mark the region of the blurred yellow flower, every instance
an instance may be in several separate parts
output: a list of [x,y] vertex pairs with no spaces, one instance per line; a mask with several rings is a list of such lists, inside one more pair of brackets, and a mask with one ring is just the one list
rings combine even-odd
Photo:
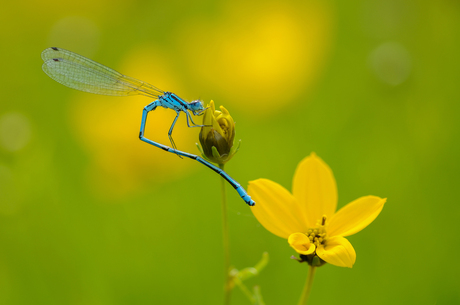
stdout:
[[221,106],[219,111],[215,109],[214,101],[211,101],[204,113],[202,126],[199,136],[202,149],[198,146],[204,158],[208,159],[211,162],[222,165],[229,161],[237,151],[239,146],[233,146],[235,134],[235,123],[228,110]]
[[[72,103],[71,116],[74,130],[78,139],[86,151],[91,165],[88,169],[88,183],[99,195],[117,198],[123,195],[127,196],[144,188],[151,189],[157,185],[180,179],[193,168],[192,162],[183,162],[176,155],[167,153],[141,141],[138,137],[143,107],[153,101],[141,96],[127,97],[123,98],[82,93],[77,93],[77,99]],[[142,47],[132,50],[126,57],[125,63],[120,67],[112,66],[125,74],[148,82],[156,86],[180,93],[186,90],[173,81],[180,77],[170,73],[175,70],[167,65],[166,55],[153,48]],[[174,111],[159,107],[154,111],[150,113],[146,129],[146,135],[153,140],[169,145],[167,134],[176,114]],[[197,129],[187,127],[185,116],[180,116],[174,130],[174,140],[180,149],[186,151],[192,150],[194,143],[190,139],[196,137]],[[180,95],[185,98],[188,94]]]
[[[202,16],[187,21],[187,27],[183,27],[176,37],[178,46],[199,44],[200,48],[190,48],[184,55],[188,56],[188,64],[196,82],[195,87],[201,88],[211,96],[223,96],[242,111],[257,116],[272,115],[282,108],[291,107],[300,101],[304,102],[320,78],[329,56],[334,36],[335,14],[329,1],[314,0],[293,3],[284,1],[266,2],[262,3],[246,1],[227,1],[219,10],[219,17],[206,19]],[[301,93],[302,99],[297,98]]]
[[302,261],[306,261],[310,264],[315,261],[322,263],[326,262],[338,266],[351,268],[356,261],[356,254],[352,245],[345,237],[359,232],[371,223],[380,213],[386,200],[375,196],[364,196],[353,201],[336,212],[337,200],[337,193],[336,182],[332,172],[328,165],[313,153],[298,164],[293,181],[293,190],[292,194],[279,184],[266,179],[260,179],[250,182],[248,190],[249,195],[258,203],[251,210],[260,223],[268,230],[274,234],[288,240],[289,245],[300,255]]

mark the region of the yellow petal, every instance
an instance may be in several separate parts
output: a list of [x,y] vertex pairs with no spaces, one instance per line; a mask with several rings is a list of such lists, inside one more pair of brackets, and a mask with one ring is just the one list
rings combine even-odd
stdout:
[[303,233],[292,233],[288,238],[288,242],[292,248],[294,248],[295,251],[300,254],[307,255],[312,254],[315,250],[316,249],[315,245],[311,243],[310,239]]
[[215,104],[213,100],[211,100],[210,103],[210,108],[213,114],[215,111]]
[[313,153],[311,155],[303,159],[299,164],[294,175],[293,186],[293,196],[298,199],[300,204],[303,206],[304,212],[307,216],[307,223],[309,227],[315,227],[317,221],[321,219],[324,214],[329,218],[332,216],[336,209],[337,203],[337,189],[335,180],[332,172],[328,165]]
[[211,124],[213,129],[217,131],[220,135],[224,135],[224,133],[219,123],[214,115],[212,117],[212,124]]
[[353,201],[339,210],[330,220],[327,231],[330,236],[348,236],[356,233],[363,229],[367,226],[378,216],[382,209],[386,200],[376,196],[365,196]]
[[316,252],[319,257],[328,263],[336,266],[343,267],[347,267],[351,268],[355,262],[356,258],[356,253],[353,247],[349,241],[343,237],[339,236],[335,236],[330,238],[326,240],[326,245],[321,245],[317,248]]
[[297,200],[282,186],[268,179],[259,179],[254,181],[249,182],[248,193],[257,204],[251,208],[252,212],[260,223],[268,230],[274,234],[283,238],[288,238],[290,234],[297,232],[306,232],[307,228],[299,207]]
[[212,109],[213,103],[211,100],[211,105],[208,105],[204,111],[202,122],[202,124],[206,126],[205,128],[208,128],[208,130],[213,123],[213,113]]

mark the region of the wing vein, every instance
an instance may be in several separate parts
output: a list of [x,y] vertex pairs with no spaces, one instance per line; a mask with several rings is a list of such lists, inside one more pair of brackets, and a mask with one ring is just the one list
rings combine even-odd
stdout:
[[78,90],[97,94],[117,96],[142,95],[156,98],[165,92],[154,86],[142,81],[122,74],[112,69],[85,57],[64,49],[56,48],[47,48],[42,53],[42,58],[44,62],[42,68],[46,74],[56,81],[68,87]]

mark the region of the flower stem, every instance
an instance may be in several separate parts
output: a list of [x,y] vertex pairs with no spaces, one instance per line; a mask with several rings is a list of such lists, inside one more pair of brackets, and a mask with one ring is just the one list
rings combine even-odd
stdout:
[[306,305],[308,300],[308,299],[311,289],[316,268],[317,267],[311,266],[309,266],[309,269],[307,279],[305,283],[304,289],[303,289],[301,297],[298,303],[298,305]]
[[[222,227],[223,239],[224,261],[224,305],[230,305],[230,298],[232,286],[230,275],[230,253],[229,232],[227,211],[226,190],[226,183],[225,179],[221,176],[221,192],[222,196],[221,200],[222,202],[221,206],[222,210]],[[224,164],[220,164],[219,167],[224,171]]]

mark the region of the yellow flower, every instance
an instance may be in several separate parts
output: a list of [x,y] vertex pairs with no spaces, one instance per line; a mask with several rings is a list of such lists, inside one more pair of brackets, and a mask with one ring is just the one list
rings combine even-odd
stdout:
[[301,260],[317,266],[326,262],[338,266],[351,268],[356,261],[356,254],[352,245],[345,237],[359,232],[371,223],[380,213],[386,200],[375,196],[364,196],[353,201],[336,212],[337,200],[337,192],[336,183],[332,172],[328,165],[313,153],[299,164],[294,176],[292,194],[282,186],[272,181],[265,179],[258,179],[249,183],[248,193],[258,204],[250,209],[258,220],[268,231],[287,240],[290,245],[300,256]]
[[227,110],[222,106],[220,106],[221,111],[216,110],[213,100],[204,112],[203,123],[204,127],[202,127],[199,136],[199,138],[202,148],[198,147],[204,158],[205,158],[214,163],[222,165],[229,161],[238,150],[239,146],[235,147],[233,145],[235,134],[235,122]]

